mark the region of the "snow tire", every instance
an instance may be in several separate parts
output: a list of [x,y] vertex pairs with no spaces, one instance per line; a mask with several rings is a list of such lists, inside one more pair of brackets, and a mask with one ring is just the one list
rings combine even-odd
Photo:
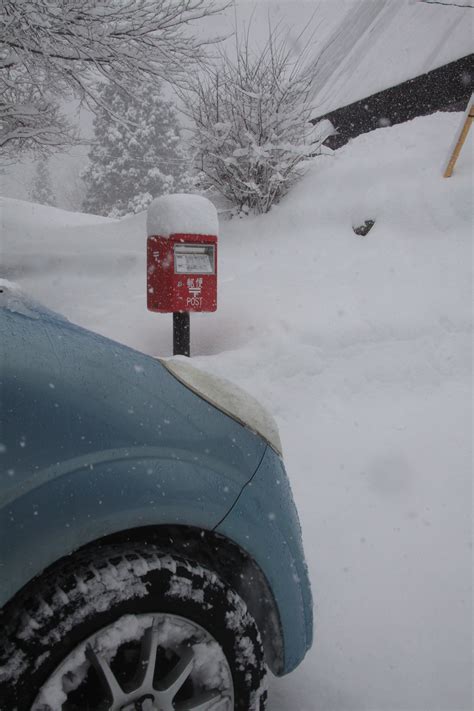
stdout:
[[71,557],[59,569],[55,568],[41,577],[30,591],[19,594],[3,613],[3,627],[0,645],[0,711],[30,711],[38,692],[66,657],[87,639],[123,616],[161,613],[179,616],[190,620],[205,630],[220,644],[231,672],[234,692],[234,711],[263,711],[266,707],[266,669],[260,634],[242,599],[213,572],[191,561],[164,553],[152,545],[117,544],[97,549],[93,554],[89,551]]

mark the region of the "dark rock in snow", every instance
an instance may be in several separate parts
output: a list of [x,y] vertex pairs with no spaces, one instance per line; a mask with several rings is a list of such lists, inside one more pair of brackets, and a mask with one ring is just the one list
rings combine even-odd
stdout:
[[353,226],[353,230],[356,235],[365,236],[367,235],[370,230],[371,230],[375,223],[375,221],[371,219],[367,219],[362,225],[357,226]]

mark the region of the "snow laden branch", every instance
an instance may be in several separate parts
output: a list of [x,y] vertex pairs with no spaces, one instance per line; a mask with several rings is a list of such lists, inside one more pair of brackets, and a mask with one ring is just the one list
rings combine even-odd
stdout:
[[72,140],[73,136],[59,110],[57,101],[75,97],[95,111],[99,108],[108,110],[97,87],[97,80],[107,81],[132,95],[135,86],[142,81],[162,80],[179,83],[190,69],[204,60],[207,41],[198,38],[190,29],[192,24],[222,10],[226,3],[212,0],[7,0],[2,3],[0,17],[2,38],[0,48],[0,150],[13,152],[37,147],[50,148],[60,146]]
[[291,46],[279,31],[270,28],[265,46],[258,54],[249,49],[248,31],[244,40],[237,39],[235,57],[221,51],[219,61],[188,86],[187,92],[181,95],[193,124],[193,140],[202,188],[222,194],[234,207],[236,212],[249,212],[266,213],[289,189],[303,173],[323,142],[332,131],[326,126],[314,126],[311,122],[313,108],[311,103],[312,75],[303,69],[306,51],[294,56],[294,42]]

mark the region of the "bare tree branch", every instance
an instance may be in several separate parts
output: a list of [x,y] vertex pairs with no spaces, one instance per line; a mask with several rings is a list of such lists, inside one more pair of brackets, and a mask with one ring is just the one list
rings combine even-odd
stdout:
[[426,4],[433,5],[433,4],[453,7],[462,8],[467,8],[474,9],[474,5],[467,4],[463,4],[452,2],[446,1],[448,2],[443,2],[440,0],[417,0],[420,2]]
[[104,108],[97,88],[98,80],[105,80],[132,94],[137,83],[166,81],[176,83],[183,82],[191,68],[205,62],[207,45],[216,40],[204,40],[192,32],[192,24],[225,9],[227,0],[4,0],[0,10],[1,37],[0,56],[0,147],[10,152],[41,148],[51,149],[73,140],[73,135],[59,109],[58,101],[75,97],[93,109]]

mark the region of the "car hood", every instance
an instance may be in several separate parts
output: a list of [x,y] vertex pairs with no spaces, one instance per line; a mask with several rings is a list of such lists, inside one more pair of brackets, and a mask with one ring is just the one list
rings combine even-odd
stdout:
[[245,484],[255,471],[267,446],[262,438],[198,396],[168,372],[159,361],[70,323],[57,315],[25,304],[19,299],[13,306],[4,303],[0,310],[0,337],[2,416],[0,435],[0,507],[40,486],[48,480],[88,466],[92,468],[102,463],[147,458],[151,460],[183,460],[220,471],[238,487]]

